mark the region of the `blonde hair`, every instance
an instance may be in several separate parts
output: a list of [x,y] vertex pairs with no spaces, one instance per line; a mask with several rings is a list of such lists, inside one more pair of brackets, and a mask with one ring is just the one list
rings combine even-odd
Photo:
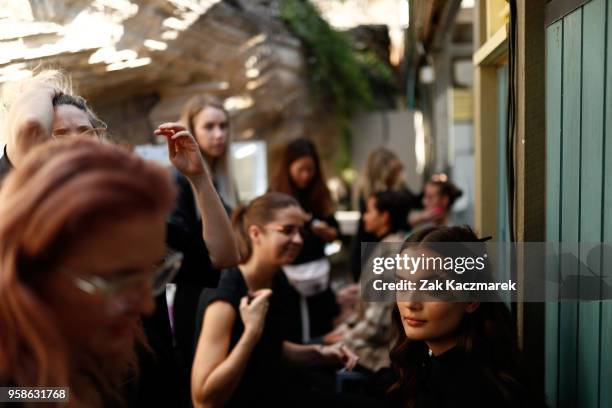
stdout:
[[[237,205],[237,190],[235,184],[231,167],[230,156],[231,130],[228,135],[227,147],[223,155],[216,160],[213,169],[208,169],[215,182],[218,193],[226,204],[233,208]],[[187,101],[182,110],[180,120],[195,137],[194,124],[194,119],[204,108],[211,107],[220,110],[225,114],[228,122],[230,118],[229,112],[225,108],[222,101],[218,98],[212,95],[204,94],[200,94],[194,96]],[[204,163],[208,168],[208,163]]]
[[388,186],[387,183],[388,178],[394,169],[393,163],[401,163],[397,155],[390,150],[384,147],[379,147],[371,152],[368,157],[359,182],[357,191],[357,197],[353,198],[358,198],[359,194],[366,198],[373,194],[390,189],[392,190],[397,189],[402,185],[403,181],[399,177],[394,186]]
[[86,113],[93,128],[107,128],[106,124],[98,118],[85,99],[75,94],[71,77],[60,70],[56,69],[47,69],[39,70],[35,68],[34,71],[38,70],[36,74],[31,77],[4,84],[0,96],[0,129],[2,129],[2,141],[6,142],[5,135],[7,134],[8,114],[11,107],[20,95],[34,88],[42,86],[50,86],[57,90],[58,94],[52,101],[53,106],[64,105],[72,105],[80,109]]

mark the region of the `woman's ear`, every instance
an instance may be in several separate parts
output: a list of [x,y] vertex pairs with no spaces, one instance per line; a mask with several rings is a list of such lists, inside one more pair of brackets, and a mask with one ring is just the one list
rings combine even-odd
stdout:
[[256,225],[252,225],[248,227],[248,234],[250,239],[253,244],[259,243],[262,232],[260,228]]
[[478,301],[468,302],[465,309],[466,313],[470,314],[477,310],[480,305],[480,302]]
[[388,211],[386,211],[382,213],[382,217],[384,217],[384,221],[387,225],[391,226],[391,213]]

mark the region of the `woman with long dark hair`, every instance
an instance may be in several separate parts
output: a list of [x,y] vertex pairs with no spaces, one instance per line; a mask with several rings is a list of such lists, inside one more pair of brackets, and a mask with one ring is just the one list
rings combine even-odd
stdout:
[[[322,336],[332,329],[334,319],[340,312],[334,295],[329,286],[329,276],[330,266],[324,251],[326,243],[333,241],[339,236],[339,226],[334,216],[333,202],[323,174],[318,153],[313,142],[305,138],[299,138],[289,143],[283,152],[276,172],[270,183],[270,190],[284,193],[295,198],[309,216],[304,228],[302,249],[291,266],[284,269],[297,291],[293,296],[294,300],[290,306],[300,318],[294,318],[293,341],[305,341]],[[321,281],[307,288],[299,285],[294,278],[301,275],[318,276]],[[309,311],[307,317],[303,310]],[[307,308],[303,307],[306,302]]]
[[[519,407],[544,406],[543,399],[533,392],[521,366],[521,358],[511,314],[503,302],[399,301],[391,314],[396,337],[390,356],[398,378],[391,391],[399,406],[416,407]],[[424,245],[443,242],[476,243],[480,241],[469,227],[432,227],[416,232],[408,241]]]
[[334,206],[330,192],[326,184],[322,170],[319,155],[313,142],[305,138],[300,138],[289,143],[283,153],[275,174],[270,183],[270,190],[285,193],[295,198],[306,212],[312,215],[313,220],[305,227],[311,229],[305,237],[304,248],[294,263],[298,264],[322,257],[325,243],[334,240],[338,235],[338,225],[333,216]]

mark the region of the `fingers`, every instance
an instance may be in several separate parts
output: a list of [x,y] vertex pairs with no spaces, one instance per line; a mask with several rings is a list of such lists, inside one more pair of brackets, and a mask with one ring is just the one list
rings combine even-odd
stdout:
[[344,364],[344,355],[341,350],[341,348],[336,345],[332,345],[328,346],[324,346],[324,352],[329,362],[335,364],[340,363]]
[[181,133],[181,135],[186,135],[190,133],[185,126],[179,123],[169,122],[162,124],[154,131],[154,135],[159,136],[166,136],[169,140],[177,134]]
[[169,131],[178,132],[183,131],[188,129],[182,124],[177,122],[167,122],[158,126],[158,129],[155,131],[165,132]]
[[175,140],[168,137],[167,139],[168,147],[168,152],[170,160],[172,161],[175,157],[177,153],[177,149],[176,142]]
[[169,129],[163,130],[158,129],[155,132],[156,135],[161,135],[166,136],[168,147],[169,157],[171,160],[175,158],[178,151],[182,149],[191,150],[197,150],[197,145],[193,137],[190,132],[186,130],[182,130],[175,132]]
[[241,298],[240,304],[239,308],[242,309],[246,308],[248,305],[248,298],[249,297],[245,296]]
[[344,346],[343,345],[340,349],[340,350],[342,354],[342,360],[345,366],[348,371],[352,371],[356,365],[359,359],[357,355],[351,351],[348,347]]
[[253,298],[251,302],[252,306],[263,302],[267,302],[270,297],[272,294],[272,290],[268,289],[263,289],[253,292],[252,294]]
[[182,130],[175,133],[171,136],[170,137],[171,139],[176,140],[182,137],[185,137],[192,138],[191,134],[190,132],[186,130]]

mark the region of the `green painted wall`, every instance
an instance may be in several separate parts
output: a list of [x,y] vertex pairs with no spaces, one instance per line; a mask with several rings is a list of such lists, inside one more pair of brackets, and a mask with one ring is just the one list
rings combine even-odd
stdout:
[[[547,70],[546,84],[547,138],[547,241],[575,243],[612,242],[612,23],[612,0],[593,0],[546,28]],[[567,407],[612,408],[612,301],[600,302],[576,302],[548,303],[546,310],[546,391],[550,406]]]

